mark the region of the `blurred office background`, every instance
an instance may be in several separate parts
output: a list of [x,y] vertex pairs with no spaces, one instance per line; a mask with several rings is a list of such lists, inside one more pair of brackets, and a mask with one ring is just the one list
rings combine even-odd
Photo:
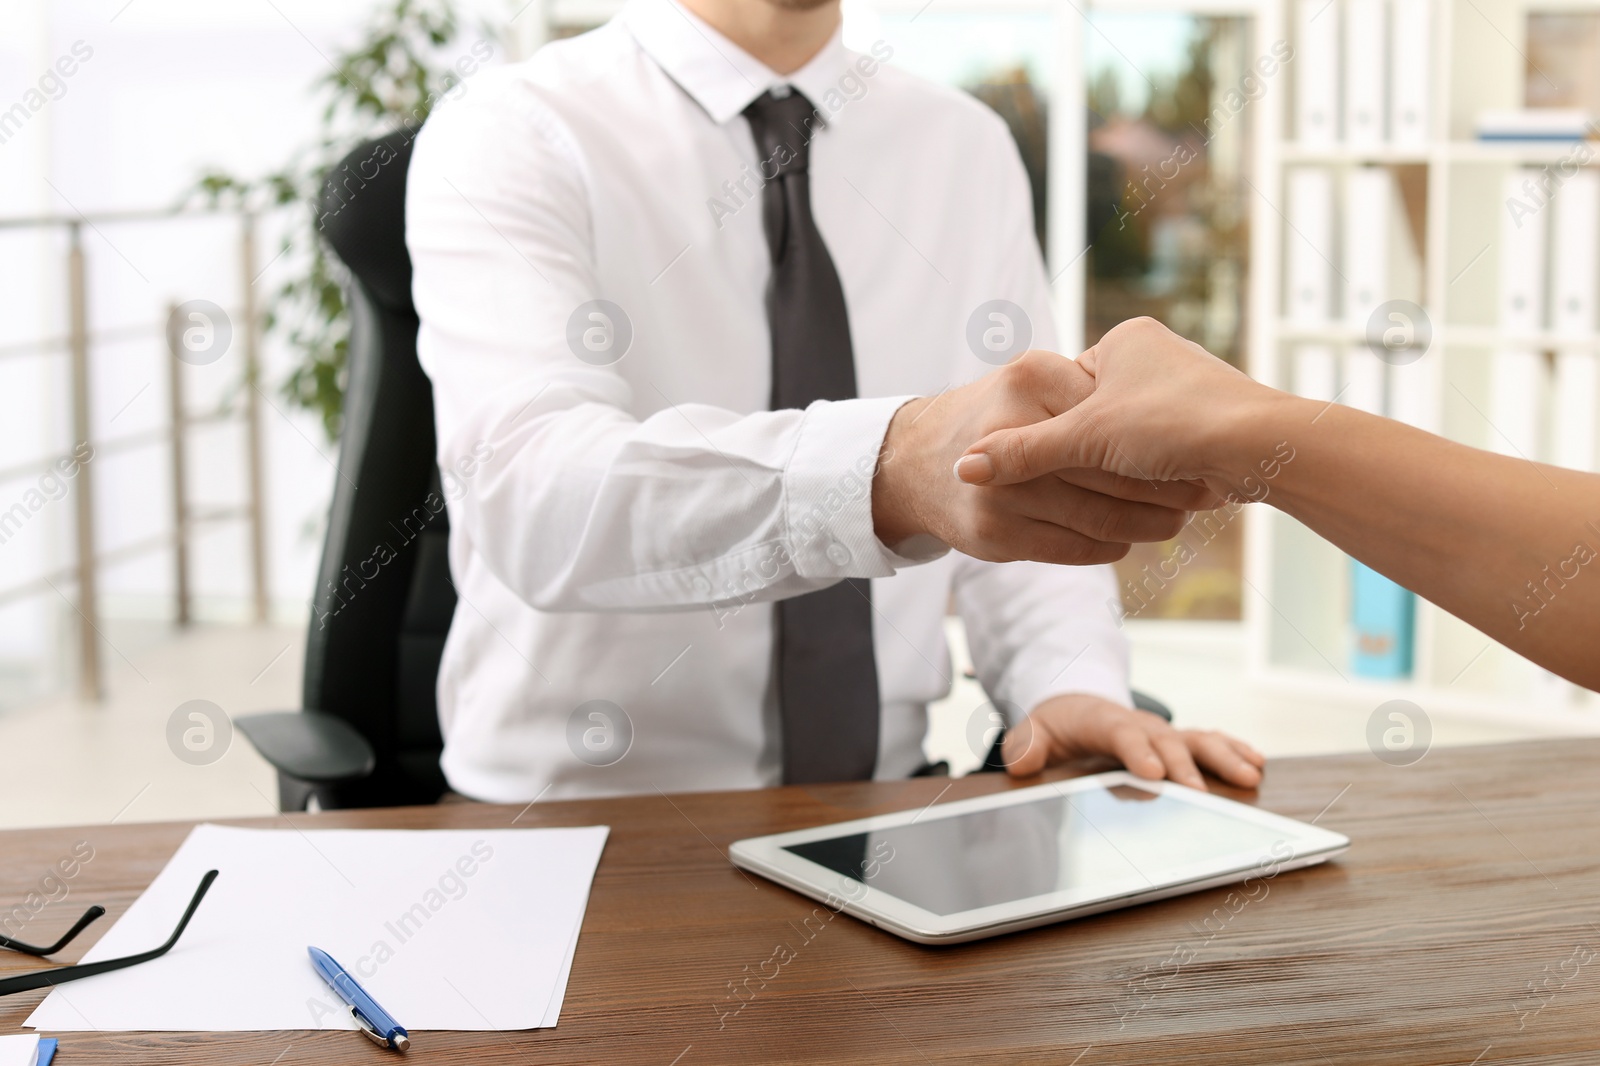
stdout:
[[[342,342],[337,273],[316,252],[305,199],[324,164],[425,103],[457,57],[508,63],[611,17],[613,0],[237,0],[15,0],[0,50],[0,751],[0,825],[270,813],[273,775],[240,739],[192,759],[172,732],[181,705],[205,699],[230,714],[298,706],[300,657],[326,510],[335,479]],[[1594,468],[1597,269],[1577,245],[1598,243],[1595,162],[1580,117],[1600,115],[1600,0],[1111,0],[845,0],[847,44],[891,43],[897,65],[974,93],[1010,123],[1027,165],[1065,343],[1086,345],[1123,318],[1148,313],[1272,384],[1384,411],[1479,446]],[[1374,712],[1396,698],[1423,708],[1437,744],[1600,730],[1600,704],[1434,610],[1407,600],[1284,517],[1255,508],[1136,550],[1119,568],[1137,686],[1170,703],[1184,724],[1232,729],[1274,754],[1367,748]],[[969,682],[937,709],[928,751],[970,768],[965,724],[984,696]],[[1417,343],[1395,349],[1373,344],[1396,300]]]

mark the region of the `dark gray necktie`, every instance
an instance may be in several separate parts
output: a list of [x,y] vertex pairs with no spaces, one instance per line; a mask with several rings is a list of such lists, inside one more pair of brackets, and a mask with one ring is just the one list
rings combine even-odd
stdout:
[[[817,400],[855,399],[857,388],[846,305],[840,280],[812,215],[808,170],[809,140],[822,120],[798,91],[779,98],[768,91],[745,110],[765,173],[778,173],[763,189],[763,222],[773,265],[766,300],[772,344],[771,410],[802,409]],[[876,765],[880,707],[872,634],[870,583],[865,579],[848,579],[828,588],[780,601],[776,606],[776,666],[785,783],[800,783],[871,779]]]

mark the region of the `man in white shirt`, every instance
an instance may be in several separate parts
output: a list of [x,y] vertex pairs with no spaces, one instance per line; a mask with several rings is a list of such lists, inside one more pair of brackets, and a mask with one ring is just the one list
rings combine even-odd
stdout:
[[1004,123],[973,99],[897,71],[883,41],[862,55],[843,49],[835,0],[633,0],[613,23],[547,46],[528,62],[479,74],[465,95],[439,108],[418,138],[408,180],[408,222],[421,360],[434,385],[440,461],[451,515],[451,571],[460,597],[438,678],[446,775],[455,791],[483,800],[708,789],[912,774],[922,765],[927,703],[946,695],[953,679],[941,621],[953,599],[984,686],[1009,719],[1007,767],[1027,774],[1068,755],[1109,753],[1143,775],[1201,784],[1196,762],[1240,785],[1258,782],[1261,756],[1226,736],[1179,732],[1131,706],[1110,561],[1132,541],[1170,538],[1204,490],[1088,475],[1056,476],[998,491],[965,486],[949,472],[956,457],[990,430],[1046,417],[1042,394],[1086,395],[1088,380],[1071,360],[1036,352],[995,370],[1014,350],[1056,341],[1025,174]]

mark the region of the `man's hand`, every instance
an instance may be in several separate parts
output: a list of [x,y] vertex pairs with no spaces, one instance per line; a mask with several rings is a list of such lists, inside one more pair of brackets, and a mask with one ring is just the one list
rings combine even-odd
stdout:
[[1254,789],[1261,781],[1266,757],[1244,742],[1217,732],[1176,729],[1157,715],[1124,707],[1094,695],[1072,694],[1050,698],[1037,706],[1020,726],[1008,732],[1001,753],[1011,776],[1030,776],[1058,762],[1100,754],[1118,759],[1136,776],[1156,780],[1164,778],[1204,791],[1201,767],[1229,784]]
[[891,420],[873,487],[873,517],[878,538],[891,547],[917,535],[929,535],[975,558],[992,561],[1033,560],[1056,563],[1091,564],[1114,561],[1125,555],[1132,541],[1159,542],[1177,535],[1191,510],[1206,504],[1210,495],[1199,485],[1151,485],[1138,477],[1093,468],[1044,478],[1014,478],[1000,488],[974,489],[951,476],[952,466],[971,443],[997,430],[1030,425],[1070,408],[1091,395],[1095,381],[1072,360],[1052,353],[1033,350],[971,385],[905,404]]
[[1240,468],[1256,410],[1273,392],[1150,318],[1122,322],[1077,360],[1077,367],[1094,380],[1093,394],[1052,409],[1053,418],[1021,427],[1007,427],[975,441],[955,469],[964,483],[1003,486],[1029,482],[1057,470],[1076,479],[1080,467],[1163,485],[1205,483],[1219,495],[1241,495]]

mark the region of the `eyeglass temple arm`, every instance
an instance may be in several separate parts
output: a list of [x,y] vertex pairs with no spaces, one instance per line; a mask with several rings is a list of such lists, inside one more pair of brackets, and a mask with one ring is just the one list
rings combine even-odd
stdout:
[[83,929],[106,913],[105,908],[99,905],[94,905],[87,909],[77,922],[51,946],[35,946],[0,935],[0,947],[35,956],[48,956],[61,950],[80,933]]
[[173,932],[166,942],[158,947],[144,953],[92,963],[60,967],[0,980],[0,996],[52,986],[136,965],[163,956],[175,945],[218,874],[216,869],[205,874],[187,908]]

